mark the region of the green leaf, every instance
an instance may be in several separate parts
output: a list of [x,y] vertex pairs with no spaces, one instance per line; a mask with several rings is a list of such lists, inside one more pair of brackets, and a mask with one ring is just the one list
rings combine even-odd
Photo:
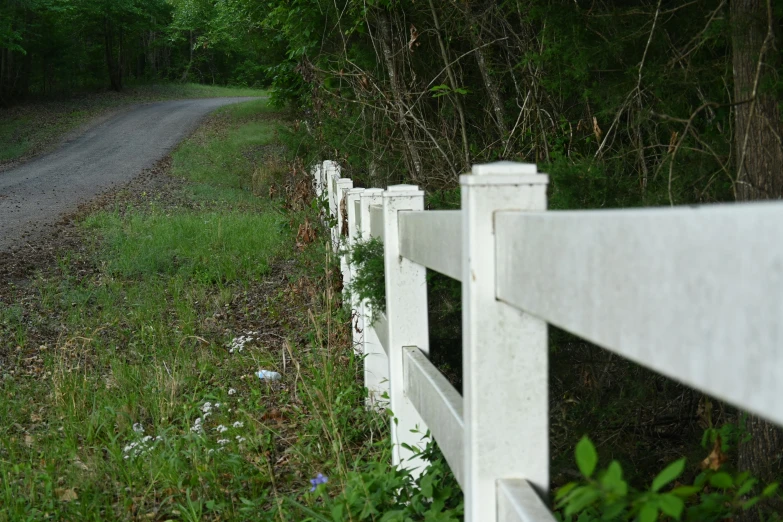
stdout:
[[768,497],[774,494],[777,490],[779,486],[778,482],[774,482],[765,487],[762,493],[763,498],[764,497]]
[[684,501],[678,496],[671,494],[664,494],[659,497],[659,506],[662,512],[669,516],[678,520],[680,519],[684,506]]
[[558,489],[555,496],[555,500],[558,501],[562,499],[568,495],[577,485],[574,481],[565,485]]
[[653,501],[649,501],[644,504],[640,510],[638,520],[640,522],[656,522],[658,515],[658,509],[656,503]]
[[701,491],[701,488],[694,486],[681,486],[673,489],[670,493],[678,496],[684,498],[691,496]]
[[748,478],[742,485],[738,490],[735,495],[735,497],[740,497],[746,495],[753,487],[758,481],[752,478]]
[[742,507],[743,510],[747,510],[754,506],[756,504],[761,500],[761,497],[753,497],[743,504]]
[[622,478],[622,468],[619,462],[615,461],[612,461],[601,479],[601,483],[604,488],[618,495],[623,496],[627,495],[627,483]]
[[733,487],[733,482],[732,478],[728,473],[724,472],[718,472],[710,477],[709,481],[712,486],[722,489],[727,489]]
[[652,486],[652,492],[658,492],[663,487],[671,482],[679,476],[683,472],[685,465],[685,457],[670,464],[659,473],[653,481]]
[[584,436],[577,445],[575,451],[576,461],[580,471],[586,478],[590,478],[594,472],[598,459],[597,453],[594,446],[588,437]]
[[597,500],[600,496],[600,492],[596,487],[589,485],[575,489],[565,509],[565,514],[568,516],[578,513]]

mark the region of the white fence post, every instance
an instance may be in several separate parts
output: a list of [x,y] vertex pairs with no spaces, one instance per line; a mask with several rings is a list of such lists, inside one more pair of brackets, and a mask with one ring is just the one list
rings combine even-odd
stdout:
[[[340,178],[341,169],[337,163],[330,160],[323,161],[323,174],[325,181],[328,200],[329,213],[327,219],[337,219],[339,214],[339,209],[338,190],[337,183]],[[333,250],[336,251],[339,244],[339,229],[336,224],[335,226],[330,227],[330,232]]]
[[419,446],[427,428],[417,411],[404,394],[403,356],[405,347],[416,346],[425,353],[429,353],[426,278],[426,268],[400,256],[398,212],[402,210],[424,210],[424,193],[413,185],[396,185],[388,188],[383,194],[385,286],[386,290],[386,310],[388,334],[390,395],[390,407],[394,416],[391,427],[393,447],[393,464],[400,464],[405,461],[403,467],[422,472],[423,463],[406,445],[413,447]]
[[[348,235],[346,243],[349,248],[352,247],[361,232],[358,226],[361,217],[357,212],[356,204],[359,202],[361,195],[365,190],[364,188],[354,188],[348,190],[345,197],[347,209],[348,229]],[[352,337],[354,350],[361,353],[362,349],[364,325],[361,303],[356,293],[350,295]],[[345,292],[354,276],[355,267],[348,263],[348,252],[344,256],[347,267],[347,271],[344,275],[343,283]]]
[[537,174],[536,165],[504,162],[473,166],[472,174],[460,177],[463,226],[463,267],[462,284],[463,322],[463,387],[465,434],[465,521],[486,522],[497,520],[497,479],[526,478],[542,495],[548,490],[549,470],[547,323],[502,303],[496,299],[496,252],[493,216],[497,210],[542,211],[546,209],[547,176]]
[[[372,308],[367,300],[363,300],[361,304],[361,310],[364,327],[363,345],[364,361],[364,380],[365,386],[368,390],[368,407],[377,407],[380,402],[384,401],[383,397],[389,395],[389,367],[388,358],[372,323]],[[371,225],[370,206],[382,204],[383,189],[373,188],[364,191],[360,196],[360,208],[361,238],[364,242],[371,238]]]
[[325,181],[324,176],[325,172],[322,164],[317,164],[312,166],[310,170],[313,177],[313,186],[315,195],[317,199],[320,199],[324,191],[325,187]]
[[[334,246],[335,252],[339,251],[343,236],[342,235],[344,229],[348,227],[343,213],[344,207],[347,203],[345,198],[347,191],[353,188],[353,180],[349,178],[341,178],[336,180],[336,215],[337,221],[335,229],[336,234]],[[344,275],[347,269],[344,261],[341,257],[341,268]]]

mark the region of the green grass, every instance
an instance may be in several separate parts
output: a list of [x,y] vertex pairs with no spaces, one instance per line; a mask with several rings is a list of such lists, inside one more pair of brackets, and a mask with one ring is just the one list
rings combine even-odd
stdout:
[[188,278],[207,283],[226,283],[259,278],[268,271],[270,258],[280,247],[280,216],[272,212],[249,214],[242,212],[201,212],[170,215],[154,212],[148,215],[135,214],[123,219],[116,215],[100,214],[88,220],[88,226],[101,231],[105,238],[108,250],[105,260],[108,274],[141,279],[153,277]]
[[120,93],[110,91],[79,95],[68,99],[48,100],[39,100],[5,109],[0,114],[0,167],[13,161],[25,159],[50,150],[67,134],[97,118],[116,110],[134,104],[176,99],[220,97],[266,97],[267,91],[257,89],[214,86],[194,84],[155,84],[149,85],[130,86]]
[[[68,252],[35,279],[15,288],[20,293],[0,313],[0,522],[32,520],[303,520],[297,505],[320,506],[317,496],[308,493],[310,478],[321,472],[329,476],[328,492],[340,491],[358,462],[389,459],[384,418],[364,409],[360,361],[353,355],[346,313],[335,304],[335,269],[324,244],[315,243],[300,251],[293,245],[298,215],[280,213],[275,202],[255,197],[245,188],[281,121],[259,102],[223,108],[173,154],[173,171],[188,180],[174,197],[142,194],[135,201],[89,215],[83,222],[85,238],[94,238],[86,253]],[[252,374],[261,367],[283,373],[283,380],[267,384]],[[229,350],[233,339],[252,335],[243,350]]]

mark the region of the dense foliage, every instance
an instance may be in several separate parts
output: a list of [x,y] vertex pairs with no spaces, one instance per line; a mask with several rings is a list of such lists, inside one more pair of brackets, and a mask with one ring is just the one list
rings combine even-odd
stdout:
[[0,3],[0,104],[5,104],[34,95],[59,95],[107,86],[120,91],[127,81],[174,80],[256,86],[268,83],[265,68],[277,54],[269,51],[269,39],[251,14],[255,8],[249,1],[233,0],[8,0]]

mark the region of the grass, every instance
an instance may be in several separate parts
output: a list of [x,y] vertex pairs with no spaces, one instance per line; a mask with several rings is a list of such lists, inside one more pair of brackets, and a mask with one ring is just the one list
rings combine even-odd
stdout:
[[119,93],[111,91],[78,95],[64,99],[49,99],[35,100],[0,111],[0,167],[11,165],[14,162],[27,159],[50,150],[68,134],[95,119],[109,114],[114,111],[134,104],[176,99],[220,97],[262,97],[267,95],[266,91],[257,89],[214,86],[194,84],[171,84],[164,84],[132,86]]
[[[56,265],[40,272],[34,280],[11,286],[0,303],[0,521],[49,520],[304,520],[304,513],[323,505],[325,499],[309,492],[309,479],[322,472],[331,478],[322,489],[335,495],[349,480],[356,484],[356,463],[388,460],[385,419],[363,407],[364,391],[360,381],[361,365],[350,344],[349,319],[338,303],[336,273],[324,241],[296,247],[294,233],[306,210],[283,213],[275,202],[253,196],[247,189],[257,166],[276,148],[275,129],[284,123],[260,101],[223,108],[173,154],[172,172],[182,179],[174,194],[140,192],[83,220],[84,237],[93,239],[86,251],[63,252]],[[262,367],[283,374],[279,381],[262,381],[253,373]]]

